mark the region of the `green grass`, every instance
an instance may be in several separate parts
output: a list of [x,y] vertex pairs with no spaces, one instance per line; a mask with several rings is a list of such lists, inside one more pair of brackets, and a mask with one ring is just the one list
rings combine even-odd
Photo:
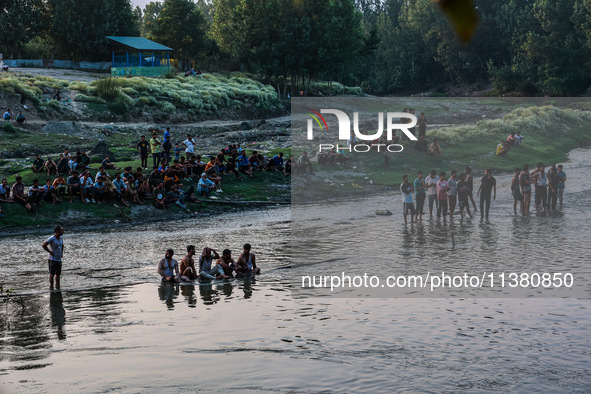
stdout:
[[[367,185],[370,179],[377,186],[397,187],[400,183],[402,175],[407,174],[414,180],[418,170],[422,170],[425,175],[432,169],[449,173],[454,169],[462,173],[466,165],[472,166],[475,175],[483,174],[484,169],[489,168],[496,172],[512,172],[515,167],[521,167],[527,162],[532,169],[540,161],[546,164],[565,162],[570,151],[578,147],[591,145],[591,135],[588,131],[591,120],[591,112],[548,106],[535,107],[529,106],[515,109],[501,119],[480,121],[473,124],[427,131],[427,139],[430,143],[437,136],[442,149],[442,156],[438,158],[414,150],[414,142],[404,142],[404,152],[389,154],[390,160],[388,167],[384,166],[384,156],[374,151],[369,153],[344,153],[351,158],[348,167],[356,166],[357,170],[342,174],[342,166],[314,166],[319,177],[327,177],[352,192],[360,190],[351,184]],[[521,146],[513,147],[505,157],[495,155],[496,145],[514,130],[520,130],[525,138]],[[293,151],[299,156],[301,148]]]
[[[87,224],[97,224],[118,219],[126,219],[128,213],[121,207],[117,208],[113,206],[114,202],[101,205],[80,203],[69,204],[69,197],[55,206],[44,202],[44,206],[31,213],[18,204],[1,204],[6,218],[0,219],[0,228],[11,227],[23,227],[58,223],[82,225]],[[238,181],[234,175],[223,175],[222,186],[224,193],[219,195],[220,200],[237,201],[266,201],[270,202],[288,199],[290,179],[279,172],[256,172],[252,179],[242,173],[242,181]],[[28,167],[30,165],[27,160],[27,168],[21,167],[13,167],[9,172],[4,171],[0,176],[7,178],[10,185],[14,183],[17,174],[21,176],[25,185],[30,186],[35,178],[39,179],[41,184],[45,184],[46,175],[32,172]],[[220,211],[229,208],[221,204],[209,204],[205,202],[196,203],[187,203],[189,210],[203,213]],[[139,160],[113,162],[117,167],[122,168],[129,166],[134,170],[142,164]],[[190,180],[184,180],[182,189],[186,190],[192,185],[196,187],[197,182]],[[271,156],[281,151],[288,157],[290,149],[277,149],[266,153]],[[180,208],[172,206],[166,211],[171,212],[181,212]],[[94,163],[92,172],[93,178],[99,165]],[[123,170],[108,170],[111,176]],[[143,171],[145,177],[149,176],[149,171]],[[158,212],[154,207],[150,206],[154,213]],[[56,177],[50,176],[52,180]],[[149,200],[146,205],[150,204]]]

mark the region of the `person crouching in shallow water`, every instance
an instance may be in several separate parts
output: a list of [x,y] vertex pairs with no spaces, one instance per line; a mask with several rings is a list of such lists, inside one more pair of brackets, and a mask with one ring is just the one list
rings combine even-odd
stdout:
[[180,282],[180,276],[179,267],[177,261],[173,259],[174,252],[172,249],[168,249],[165,254],[165,256],[158,264],[158,272],[162,277],[164,282]]
[[187,246],[187,255],[181,259],[180,267],[181,279],[185,281],[191,281],[197,279],[198,275],[196,271],[193,257],[196,253],[194,244]]
[[238,268],[236,269],[237,273],[241,274],[245,274],[249,273],[254,274],[260,274],[260,269],[256,265],[256,259],[255,254],[251,252],[251,245],[247,243],[243,247],[243,253],[238,257],[237,264]]
[[[213,259],[219,260],[220,258],[219,254],[213,248],[205,247],[199,260],[199,274],[202,278],[209,279],[226,279],[231,277],[231,272],[232,270],[229,266],[225,267],[218,263],[212,268],[212,263]],[[228,268],[228,274],[226,274],[226,268]]]
[[232,271],[233,271],[237,268],[236,266],[236,262],[232,259],[231,255],[231,251],[228,249],[224,249],[222,253],[222,257],[218,259],[216,263],[220,265],[223,269],[224,273],[227,277],[232,277]]

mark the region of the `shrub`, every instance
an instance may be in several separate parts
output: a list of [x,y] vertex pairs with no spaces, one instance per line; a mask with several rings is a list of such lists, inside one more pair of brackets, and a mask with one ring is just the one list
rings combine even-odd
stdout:
[[97,155],[91,157],[91,163],[102,163],[103,158],[101,156]]
[[12,124],[12,123],[9,122],[5,122],[2,127],[2,128],[4,132],[8,132],[12,133],[16,132],[16,130]]
[[99,97],[95,96],[88,96],[80,93],[75,95],[74,100],[74,101],[85,102],[90,102],[100,104],[105,104],[106,102],[105,100]]
[[129,104],[127,100],[121,96],[118,96],[114,101],[109,104],[108,108],[114,113],[119,115],[123,115],[128,112],[130,108]]
[[52,108],[57,110],[61,110],[62,108],[60,102],[59,102],[56,100],[51,100],[48,102],[48,106]]
[[118,98],[120,94],[120,89],[117,85],[117,83],[115,79],[111,77],[105,77],[91,83],[95,86],[97,95],[105,100],[110,101],[114,100]]

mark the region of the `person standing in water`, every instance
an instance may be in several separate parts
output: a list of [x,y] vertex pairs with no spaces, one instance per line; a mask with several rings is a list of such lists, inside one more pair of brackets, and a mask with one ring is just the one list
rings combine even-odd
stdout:
[[58,225],[54,230],[54,235],[42,244],[43,249],[49,253],[49,267],[50,277],[49,275],[50,288],[53,289],[54,285],[54,276],[55,278],[56,289],[60,289],[60,280],[62,264],[62,257],[64,249],[63,240],[64,228]]
[[529,165],[524,163],[523,169],[520,175],[520,184],[522,192],[523,204],[523,213],[529,213],[529,211],[531,200],[531,188],[532,180],[529,171]]
[[492,169],[486,169],[485,174],[481,180],[481,184],[477,193],[478,197],[480,194],[480,203],[481,219],[488,219],[489,215],[491,200],[491,195],[494,190],[493,199],[497,200],[496,199],[496,179],[492,175]]
[[517,215],[517,207],[518,201],[520,204],[520,210],[523,214],[524,210],[524,202],[522,194],[521,195],[520,178],[521,168],[517,167],[516,166],[514,176],[511,182],[511,191],[514,198],[514,205],[513,203],[514,210],[514,214]]
[[567,178],[565,173],[563,170],[563,165],[558,165],[557,170],[558,170],[557,175],[559,176],[560,180],[559,184],[558,185],[558,197],[560,208],[562,208],[563,202],[563,198],[565,187],[565,182]]

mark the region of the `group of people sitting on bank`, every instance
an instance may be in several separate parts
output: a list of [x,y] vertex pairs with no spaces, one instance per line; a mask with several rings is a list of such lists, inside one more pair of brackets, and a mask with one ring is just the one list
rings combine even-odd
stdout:
[[[186,202],[197,202],[198,195],[213,200],[219,198],[213,193],[222,193],[222,175],[233,175],[242,181],[242,175],[248,175],[251,179],[256,171],[280,171],[286,176],[290,175],[292,170],[291,157],[284,163],[282,151],[270,159],[255,150],[249,156],[245,150],[233,143],[220,150],[217,156],[212,155],[207,163],[203,162],[200,155],[192,155],[188,161],[183,155],[169,163],[167,155],[163,154],[149,174],[144,173],[145,168],[139,167],[134,172],[132,167],[126,167],[122,171],[111,162],[109,156],[105,157],[96,173],[90,166],[90,159],[85,150],[79,151],[73,157],[67,148],[56,162],[49,158],[45,161],[37,154],[31,166],[32,172],[48,176],[44,181],[38,178],[34,178],[26,193],[22,177],[17,175],[13,187],[8,186],[6,179],[0,189],[0,202],[18,203],[30,211],[42,206],[44,201],[55,205],[69,197],[69,202],[73,203],[78,195],[81,202],[102,204],[111,201],[128,206],[132,203],[143,204],[150,198],[157,209],[164,209],[173,204],[188,212]],[[308,159],[308,165],[302,165],[303,168],[312,168]],[[196,183],[185,188],[187,181]]]
[[[22,112],[23,111],[19,111],[15,119],[17,123],[17,124],[21,125],[27,121],[26,117],[25,116]],[[3,115],[3,120],[6,122],[11,122],[13,117],[13,113],[12,113],[11,109],[7,109],[7,110]]]

